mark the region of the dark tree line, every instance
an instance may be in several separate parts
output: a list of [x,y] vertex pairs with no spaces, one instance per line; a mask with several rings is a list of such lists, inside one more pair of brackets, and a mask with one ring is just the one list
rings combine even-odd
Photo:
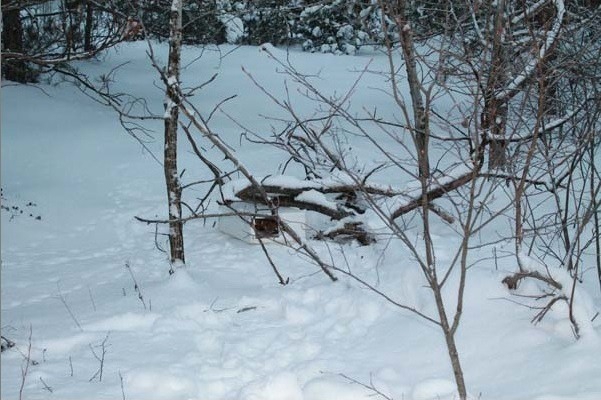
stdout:
[[[274,45],[299,45],[306,51],[353,54],[364,45],[384,45],[387,40],[397,43],[400,39],[396,25],[397,21],[390,14],[390,5],[397,3],[367,0],[191,0],[182,4],[182,43],[192,45],[231,43],[257,45],[268,42]],[[144,34],[155,40],[167,40],[169,36],[170,0],[8,0],[2,3],[3,24],[2,41],[2,72],[5,79],[21,82],[35,81],[37,76],[46,66],[95,55],[99,51],[123,40],[142,38],[143,34],[129,35],[131,20],[143,29]],[[551,1],[543,2],[501,1],[502,8],[492,1],[451,1],[415,0],[404,3],[403,10],[406,19],[412,23],[412,29],[417,40],[443,36],[462,40],[456,43],[466,54],[477,55],[483,53],[482,36],[490,35],[485,40],[493,38],[495,29],[505,28],[502,43],[490,41],[494,46],[495,58],[490,60],[497,69],[504,69],[503,63],[511,65],[514,60],[510,50],[512,40],[530,32],[528,28],[544,29],[547,22],[552,20],[554,11]],[[583,18],[593,19],[599,8],[600,0],[580,0],[566,3],[568,18],[573,21]],[[502,113],[505,105],[493,103],[489,106]],[[531,14],[515,23],[510,18]],[[490,83],[489,91],[493,91],[498,81]],[[492,130],[504,129],[490,123]]]
[[4,79],[23,83],[36,81],[41,73],[51,70],[58,66],[65,65],[70,61],[92,57],[101,51],[114,45],[122,39],[123,19],[113,11],[91,0],[7,0],[1,4],[3,26],[2,35],[2,74]]
[[[158,40],[168,40],[171,1],[165,0],[8,0],[2,3],[2,74],[5,79],[20,82],[35,82],[40,73],[71,60],[90,57],[122,40],[140,38],[144,35],[129,35],[131,21],[142,27],[146,36]],[[382,18],[386,18],[378,2],[367,0],[305,0],[262,0],[252,1],[230,0],[190,0],[182,4],[182,43],[193,45],[231,43],[257,45],[267,42],[277,45],[300,45],[304,50],[348,54],[353,54],[362,46],[369,44],[381,44],[388,34],[382,31]],[[430,9],[417,2],[411,6],[413,14],[430,19],[423,11]],[[436,29],[429,26],[418,29],[431,35]],[[390,20],[388,25],[392,34],[394,21]],[[437,21],[433,26],[441,25]]]

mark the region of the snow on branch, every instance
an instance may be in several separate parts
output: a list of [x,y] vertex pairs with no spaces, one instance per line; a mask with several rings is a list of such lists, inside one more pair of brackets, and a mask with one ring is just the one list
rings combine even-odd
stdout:
[[563,23],[563,19],[565,12],[564,0],[554,0],[553,3],[556,10],[556,15],[551,28],[548,32],[545,40],[540,47],[537,55],[525,67],[521,73],[514,77],[512,81],[507,84],[506,87],[495,94],[495,98],[501,101],[513,96],[526,81],[534,72],[539,63],[545,58],[548,52],[554,44],[558,36]]
[[528,141],[540,136],[540,135],[552,132],[554,130],[562,126],[572,120],[584,107],[587,102],[594,99],[589,99],[584,102],[576,109],[560,117],[550,121],[542,123],[534,132],[526,136],[514,136],[507,138],[494,138],[498,141],[513,142],[519,142]]
[[[360,221],[352,219],[364,213],[369,206],[362,200],[367,196],[393,199],[397,205],[389,218],[395,219],[421,206],[422,198],[421,189],[409,187],[405,189],[394,188],[389,186],[373,184],[346,182],[330,178],[310,180],[303,180],[288,176],[271,176],[260,180],[259,188],[246,180],[237,180],[229,182],[223,186],[223,200],[227,203],[238,201],[245,201],[266,204],[266,200],[262,193],[268,194],[268,200],[282,207],[292,207],[317,212],[337,221],[345,220],[343,224],[332,230],[336,232],[346,232],[350,230],[357,230]],[[433,179],[434,183],[426,194],[431,210],[450,224],[454,219],[430,202],[456,189],[475,179],[473,171],[466,167],[459,167],[454,170]],[[329,233],[323,236],[329,237]]]
[[399,206],[393,211],[390,218],[393,220],[409,212],[418,208],[422,205],[422,199],[424,195],[427,197],[427,201],[430,202],[445,195],[446,194],[459,188],[472,181],[476,177],[472,170],[462,174],[452,179],[448,179],[440,181],[436,184],[425,194],[420,193],[411,197],[410,199]]
[[512,25],[516,25],[526,18],[528,18],[534,15],[546,5],[550,0],[540,0],[530,6],[522,12],[512,18],[511,23]]
[[[318,212],[329,217],[334,220],[339,220],[365,211],[356,207],[345,206],[341,198],[329,199],[325,194],[341,194],[345,193],[350,196],[356,192],[359,188],[349,185],[329,185],[323,181],[309,181],[287,176],[274,176],[261,179],[260,188],[245,180],[238,180],[226,183],[223,188],[224,202],[245,201],[265,204],[270,201],[281,207],[291,207]],[[267,200],[263,193],[267,193]]]

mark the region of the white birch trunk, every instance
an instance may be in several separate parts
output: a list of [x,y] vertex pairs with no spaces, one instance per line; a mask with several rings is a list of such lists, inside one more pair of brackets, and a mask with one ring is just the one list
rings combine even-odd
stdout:
[[165,136],[164,159],[164,169],[168,200],[170,257],[171,264],[185,264],[184,249],[183,228],[181,202],[182,190],[178,172],[177,159],[177,128],[179,116],[178,99],[182,35],[182,0],[173,0],[171,5],[170,18],[169,55],[167,73],[167,82],[165,104]]

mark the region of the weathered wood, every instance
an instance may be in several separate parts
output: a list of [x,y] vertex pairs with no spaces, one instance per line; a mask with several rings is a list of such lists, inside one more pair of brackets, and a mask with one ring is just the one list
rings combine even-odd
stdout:
[[371,235],[362,227],[362,223],[357,222],[355,223],[345,223],[342,227],[335,229],[329,231],[318,236],[319,239],[323,237],[335,240],[340,237],[353,239],[362,245],[365,246],[372,244],[376,242],[375,238]]
[[525,271],[523,272],[518,272],[512,275],[507,276],[501,281],[511,290],[515,290],[519,286],[519,282],[524,279],[528,278],[532,278],[543,282],[559,290],[563,289],[562,285],[551,277],[542,275],[539,271]]
[[[455,190],[472,181],[475,177],[474,173],[470,171],[447,183],[436,187],[426,193],[427,201],[428,203],[443,196],[448,193]],[[392,213],[390,218],[393,220],[411,211],[421,207],[422,203],[422,195],[419,195],[403,205],[399,207]]]
[[[333,209],[314,203],[303,201],[295,200],[295,195],[275,194],[277,195],[270,195],[269,198],[273,204],[279,207],[292,207],[304,210],[314,211],[327,216],[335,220],[339,220],[356,214],[354,212],[342,209]],[[242,200],[255,203],[269,205],[267,201],[260,195],[251,191],[247,191],[246,193],[242,193],[237,196]]]
[[[301,186],[297,186],[293,188],[285,187],[279,185],[261,184],[267,193],[276,193],[291,196],[296,196],[304,192],[311,190],[316,190],[325,194],[348,193],[348,194],[361,192],[373,195],[378,195],[390,197],[403,194],[404,192],[400,190],[391,188],[385,188],[369,185],[352,185],[348,184],[330,185],[317,185],[312,181],[307,181],[306,185]],[[259,191],[251,185],[238,192],[237,196],[246,196]]]
[[[364,193],[389,197],[393,197],[404,193],[398,190],[381,188],[376,186],[352,185],[344,185],[320,186],[308,180],[306,185],[298,185],[294,187],[285,187],[278,185],[262,184],[259,189],[253,185],[249,185],[236,193],[236,197],[245,201],[268,205],[262,192],[269,194],[269,198],[274,204],[284,207],[293,207],[305,210],[318,212],[335,220],[340,220],[344,218],[361,214],[358,207],[351,204],[340,203],[336,209],[331,208],[318,204],[299,200],[295,198],[302,193],[313,189],[324,194],[341,194],[356,197],[358,193]],[[429,204],[434,200],[443,196],[449,192],[456,190],[474,179],[474,173],[470,171],[444,184],[437,186],[429,191],[426,196]],[[422,195],[414,197],[392,212],[390,219],[395,219],[409,212],[418,208],[422,205]],[[447,222],[452,223],[450,218],[442,216]]]

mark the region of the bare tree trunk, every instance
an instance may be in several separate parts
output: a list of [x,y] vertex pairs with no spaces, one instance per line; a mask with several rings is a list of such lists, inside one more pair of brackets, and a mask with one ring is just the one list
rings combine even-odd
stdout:
[[[595,245],[596,261],[600,289],[601,291],[601,244],[599,224],[599,210],[595,210],[593,217],[594,225],[593,225]],[[589,144],[590,148],[590,157],[591,167],[590,175],[591,173],[590,184],[590,192],[592,197],[592,201],[596,201],[594,196],[596,189],[596,181],[595,177],[598,176],[598,172],[597,167],[595,163],[595,142],[594,137]]]
[[426,110],[421,92],[421,82],[418,75],[417,68],[417,57],[413,40],[413,30],[410,23],[406,17],[407,9],[405,0],[398,0],[393,11],[398,28],[408,81],[413,112],[413,138],[417,153],[419,177],[424,178],[426,182],[429,177],[429,158],[428,151],[429,133],[428,120],[429,114]]
[[542,70],[544,93],[544,103],[545,117],[560,115],[560,106],[558,98],[558,86],[557,82],[558,78],[558,71],[553,66],[553,61],[557,58],[555,50],[551,49],[545,59],[542,63]]
[[69,59],[72,53],[76,52],[78,44],[78,40],[80,40],[79,24],[80,20],[79,15],[79,10],[80,0],[64,0],[64,7],[66,14],[64,23],[65,27],[66,43],[65,54]]
[[[432,238],[430,232],[429,207],[430,201],[428,188],[430,184],[429,140],[430,132],[429,121],[430,111],[427,96],[425,102],[423,94],[424,88],[417,69],[417,56],[413,39],[414,35],[411,23],[407,18],[407,5],[405,0],[397,0],[390,11],[394,16],[398,29],[412,105],[413,123],[412,136],[417,154],[418,169],[421,188],[421,198],[415,202],[421,209],[425,254],[426,262],[422,269],[429,283],[436,301],[437,309],[453,371],[459,397],[462,400],[467,399],[467,392],[464,377],[454,336],[456,326],[451,327],[446,312],[442,295],[442,289],[437,276],[435,253]],[[396,95],[395,97],[400,107],[405,109]],[[456,322],[460,322],[458,316]],[[392,74],[396,73],[391,69]]]
[[505,67],[506,56],[503,46],[505,0],[500,0],[495,7],[497,7],[494,18],[494,31],[492,35],[492,51],[490,63],[490,68],[486,85],[484,100],[484,109],[482,115],[482,126],[486,139],[490,141],[489,154],[489,169],[504,169],[506,162],[506,148],[504,140],[505,132],[505,126],[507,115],[507,107],[506,100],[497,98],[496,93],[499,88],[505,84]]
[[[23,32],[20,11],[17,7],[6,10],[2,14],[2,23],[3,27],[2,34],[2,51],[7,51],[19,53],[23,52]],[[7,62],[3,59],[2,66],[2,73],[7,80],[23,83],[27,83],[27,68],[25,63],[21,60],[11,60]]]
[[177,163],[177,129],[179,117],[178,97],[177,93],[179,83],[182,35],[182,0],[173,0],[171,7],[170,22],[169,53],[167,76],[165,123],[164,169],[169,209],[169,229],[170,259],[173,264],[185,263],[183,229],[181,202],[182,187],[179,178]]
[[92,44],[92,40],[91,35],[92,37],[93,23],[93,8],[92,4],[89,0],[85,0],[85,12],[86,14],[85,18],[84,37],[84,51],[90,51],[94,50]]
[[[456,385],[460,400],[467,400],[467,390],[457,347],[455,341],[456,326],[451,326],[445,309],[442,291],[442,287],[437,276],[435,267],[430,269],[429,280],[430,286],[434,296],[441,327],[444,335],[448,354],[450,359]],[[426,250],[428,258],[432,257],[428,249],[433,247],[428,235],[427,240],[428,242]],[[459,321],[457,318],[457,325]],[[459,308],[457,311],[460,312]]]

